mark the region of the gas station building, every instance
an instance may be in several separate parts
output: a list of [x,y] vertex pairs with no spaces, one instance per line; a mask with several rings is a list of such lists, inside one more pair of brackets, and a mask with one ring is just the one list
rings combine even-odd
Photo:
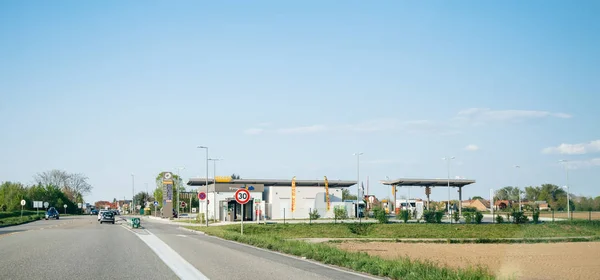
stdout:
[[[191,178],[186,185],[198,187],[198,192],[206,192],[208,202],[208,218],[220,221],[238,221],[242,219],[242,207],[244,207],[244,221],[251,221],[267,219],[309,219],[309,212],[316,209],[323,218],[333,217],[333,208],[342,204],[346,208],[348,203],[342,201],[342,189],[355,185],[357,181],[339,180],[328,180],[329,202],[329,210],[327,209],[325,180],[295,180],[295,202],[294,209],[292,209],[292,179],[287,180],[267,179],[232,179],[228,177],[218,177],[215,179],[208,178],[208,187],[206,178]],[[248,190],[252,198],[245,206],[237,203],[234,196],[235,192],[241,188]],[[206,213],[206,200],[200,202],[200,208],[199,213]]]

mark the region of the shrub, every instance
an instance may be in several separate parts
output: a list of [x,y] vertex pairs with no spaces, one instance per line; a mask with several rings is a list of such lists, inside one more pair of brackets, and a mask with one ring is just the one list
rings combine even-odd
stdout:
[[[456,223],[458,223],[460,219],[460,216],[458,211],[454,211],[453,214],[453,218]],[[464,208],[463,209],[464,211]]]
[[499,224],[503,223],[504,221],[503,217],[500,215],[496,215],[496,222]]
[[539,210],[535,209],[534,210],[532,215],[533,221],[534,223],[538,223],[539,220],[539,216],[540,214]]
[[518,211],[513,211],[511,215],[513,218],[513,222],[516,224],[522,224],[528,222],[528,220],[527,216],[524,215],[524,212]]
[[435,211],[431,210],[425,210],[423,214],[423,218],[426,223],[435,223]]
[[463,210],[462,211],[463,213],[468,212],[472,213],[477,212],[477,208],[473,207],[465,207],[461,209]]
[[435,213],[435,222],[437,223],[441,223],[442,221],[443,216],[444,218],[444,211],[438,211],[436,212]]
[[334,207],[334,219],[347,219],[348,217],[347,211],[345,207],[343,206],[338,206]]
[[407,222],[411,217],[411,211],[409,210],[402,210],[400,213],[400,215],[401,219],[405,222],[403,223],[407,223]]
[[388,223],[389,220],[387,214],[386,214],[384,209],[380,207],[377,207],[373,209],[374,217],[381,223]]
[[205,222],[205,220],[204,213],[199,213],[198,217],[197,215],[197,220],[202,224],[206,223]]
[[473,214],[474,213],[468,212],[464,213],[463,214],[463,218],[464,216],[465,222],[466,224],[470,224],[472,222]]
[[481,224],[482,221],[484,216],[483,215],[481,212],[476,212],[475,215],[475,221],[477,224]]
[[311,220],[315,220],[321,217],[320,216],[320,215],[317,209],[313,209],[313,210],[309,212],[309,217]]
[[360,235],[368,235],[369,232],[371,227],[371,223],[349,223],[347,225],[349,229],[353,234]]

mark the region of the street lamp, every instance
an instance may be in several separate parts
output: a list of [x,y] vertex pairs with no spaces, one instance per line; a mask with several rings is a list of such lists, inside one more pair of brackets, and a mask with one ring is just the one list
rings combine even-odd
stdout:
[[135,213],[133,211],[133,209],[135,204],[134,201],[134,175],[135,174],[131,173],[132,183],[132,198],[130,210],[131,214]]
[[359,218],[359,204],[360,186],[360,156],[364,154],[362,152],[359,152],[352,154],[357,157],[357,190],[356,209],[356,217]]
[[[518,186],[518,182],[515,186],[516,186],[518,194],[519,206],[519,211],[522,212],[521,194],[521,191]],[[518,165],[513,166],[517,169],[520,169],[520,166]],[[517,172],[518,174],[518,171]]]
[[212,158],[207,159],[210,161],[213,161],[213,189],[213,200],[215,221],[216,219],[216,214],[218,210],[217,207],[216,188],[216,162],[224,159]]
[[564,163],[565,170],[566,176],[566,186],[564,186],[562,187],[567,189],[567,201],[568,219],[570,219],[570,211],[569,186],[569,179],[568,164],[568,160],[565,160],[563,159],[558,161]]
[[[179,198],[180,196],[179,191],[180,189],[178,185],[177,184],[175,185],[177,196],[177,213],[179,218],[180,204]],[[180,171],[185,169],[185,167],[179,167],[175,169],[177,169],[178,183],[182,180],[180,176]],[[191,205],[190,206],[191,208]]]
[[450,161],[455,159],[455,157],[444,157],[443,160],[447,161],[447,178],[448,186],[447,184],[448,190],[448,202],[447,207],[448,215],[450,215]]
[[[206,151],[206,179],[205,184],[207,191],[208,189],[208,160],[209,158],[208,147],[204,146],[199,146],[196,148],[205,149]],[[208,227],[208,201],[206,201],[205,204],[206,204],[205,211],[206,226]],[[199,204],[200,204],[200,200],[199,199]],[[200,205],[199,206],[200,209]]]

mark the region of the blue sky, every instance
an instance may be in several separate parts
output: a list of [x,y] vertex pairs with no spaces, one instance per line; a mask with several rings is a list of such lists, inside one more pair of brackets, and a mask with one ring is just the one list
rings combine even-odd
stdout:
[[[198,1],[104,1],[96,3],[75,1],[1,1],[0,6],[0,130],[0,181],[31,182],[34,173],[56,168],[86,174],[95,188],[88,201],[131,197],[131,173],[135,173],[136,191],[154,187],[153,178],[161,171],[184,167],[183,177],[205,176],[204,151],[195,148],[199,145],[210,146],[210,156],[225,159],[217,164],[217,175],[241,174],[243,178],[254,178],[345,179],[356,179],[356,150],[365,153],[361,158],[361,181],[369,176],[371,193],[384,197],[391,191],[377,182],[385,177],[446,178],[445,156],[455,156],[450,175],[476,179],[477,183],[466,188],[464,196],[489,195],[489,189],[512,185],[565,184],[565,172],[557,160],[568,159],[572,193],[597,196],[600,170],[599,98],[600,84],[600,22],[597,17],[600,6],[596,1],[495,1],[269,1],[220,1],[213,3]],[[433,190],[432,199],[446,199],[446,190]],[[424,197],[424,191],[412,190],[412,196]]]

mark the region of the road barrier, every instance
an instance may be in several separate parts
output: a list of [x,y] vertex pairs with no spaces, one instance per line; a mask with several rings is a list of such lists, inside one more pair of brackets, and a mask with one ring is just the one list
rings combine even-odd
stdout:
[[131,218],[127,220],[129,225],[133,228],[140,228],[141,225],[140,220],[139,218],[135,217],[133,218]]

